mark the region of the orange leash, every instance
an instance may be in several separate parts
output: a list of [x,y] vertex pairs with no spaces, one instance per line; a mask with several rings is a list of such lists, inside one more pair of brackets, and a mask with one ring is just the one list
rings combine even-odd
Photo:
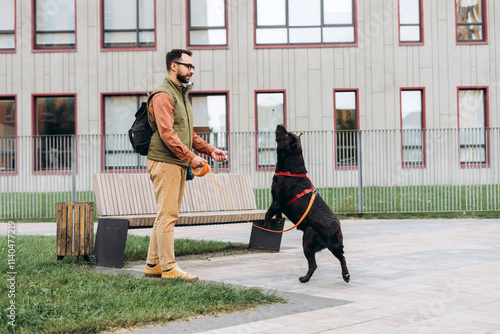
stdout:
[[309,212],[312,206],[315,199],[316,195],[317,194],[313,193],[308,206],[305,212],[297,224],[292,227],[282,231],[276,231],[264,228],[256,225],[248,220],[239,213],[232,205],[228,200],[216,181],[212,170],[210,166],[205,163],[203,169],[198,173],[194,168],[192,173],[196,176],[201,177],[207,174],[209,171],[215,184],[225,200],[236,213],[243,219],[247,222],[260,229],[266,231],[276,233],[282,233],[287,232],[297,227],[305,218]]

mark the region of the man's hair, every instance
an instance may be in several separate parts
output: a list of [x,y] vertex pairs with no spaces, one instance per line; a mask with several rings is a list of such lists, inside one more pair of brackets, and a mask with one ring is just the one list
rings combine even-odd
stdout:
[[192,52],[188,50],[182,49],[172,49],[171,51],[166,54],[166,65],[167,71],[169,71],[172,63],[176,61],[182,57],[182,54],[187,54],[188,56],[192,56]]

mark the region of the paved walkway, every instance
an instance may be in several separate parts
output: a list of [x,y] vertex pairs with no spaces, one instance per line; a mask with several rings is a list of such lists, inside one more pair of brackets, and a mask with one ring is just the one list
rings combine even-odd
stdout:
[[[202,317],[186,322],[136,329],[132,333],[267,333],[431,333],[500,333],[500,220],[354,220],[342,221],[347,264],[351,274],[351,283],[343,283],[338,262],[327,250],[317,254],[318,269],[309,283],[302,284],[297,279],[306,272],[307,264],[301,249],[301,232],[293,230],[284,235],[280,253],[259,253],[211,258],[207,260],[187,260],[179,263],[184,270],[199,276],[201,280],[208,280],[253,287],[257,286],[267,290],[276,290],[289,300],[288,304],[264,306],[252,311],[230,314],[217,317]],[[176,227],[176,237],[183,237],[240,242],[248,242],[251,227],[246,224],[185,227]],[[44,234],[55,234],[55,224],[20,224],[17,233]],[[131,264],[122,270],[141,277],[144,262]],[[131,231],[135,234],[150,234],[148,229]],[[5,226],[0,226],[0,233],[4,234]]]

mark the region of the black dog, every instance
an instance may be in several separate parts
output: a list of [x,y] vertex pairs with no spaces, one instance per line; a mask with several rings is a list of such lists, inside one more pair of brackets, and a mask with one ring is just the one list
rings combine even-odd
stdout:
[[[278,222],[283,222],[282,212],[295,224],[299,221],[306,211],[314,189],[309,178],[305,175],[307,172],[302,154],[300,137],[287,131],[283,125],[278,125],[276,129],[277,155],[276,173],[273,178],[272,189],[273,201],[265,216],[265,226],[269,226],[272,219],[275,215]],[[344,281],[349,282],[350,276],[343,253],[343,237],[339,220],[321,197],[317,194],[309,213],[297,228],[303,231],[303,250],[308,263],[308,273],[298,279],[303,283],[308,282],[317,267],[315,253],[327,247],[340,262]]]

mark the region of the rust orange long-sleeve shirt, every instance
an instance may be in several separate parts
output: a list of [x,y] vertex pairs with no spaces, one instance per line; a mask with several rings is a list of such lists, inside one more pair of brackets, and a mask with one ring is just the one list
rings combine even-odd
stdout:
[[[189,164],[196,155],[183,144],[176,133],[173,128],[174,124],[174,108],[175,108],[169,95],[165,93],[159,93],[154,95],[149,104],[149,110],[153,117],[157,125],[160,137],[167,147],[180,159]],[[196,134],[193,129],[193,148],[199,152],[210,156],[215,149],[216,148],[209,144]]]

